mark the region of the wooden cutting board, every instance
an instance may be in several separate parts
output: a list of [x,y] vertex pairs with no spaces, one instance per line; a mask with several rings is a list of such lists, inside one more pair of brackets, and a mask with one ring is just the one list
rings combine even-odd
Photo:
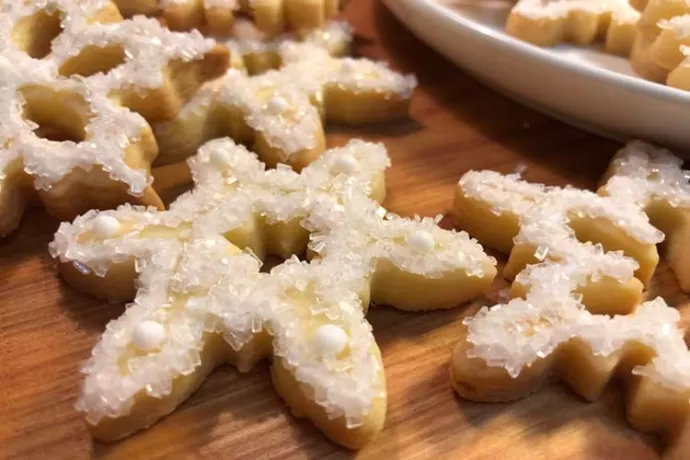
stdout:
[[[658,458],[662,446],[656,438],[635,432],[625,423],[621,388],[612,386],[598,402],[587,403],[560,384],[550,384],[523,401],[506,405],[475,404],[455,397],[447,378],[449,355],[465,315],[473,313],[478,305],[497,301],[496,291],[506,285],[500,278],[489,298],[448,311],[412,315],[383,307],[372,308],[368,316],[384,357],[389,391],[387,424],[377,441],[355,455],[331,443],[307,421],[294,419],[271,387],[267,362],[243,376],[230,366],[220,367],[188,401],[151,429],[113,445],[94,443],[73,405],[81,383],[79,369],[108,321],[121,315],[124,306],[99,303],[64,286],[55,275],[46,248],[58,223],[37,210],[27,215],[20,228],[0,245],[0,458],[138,458],[319,459],[326,458],[399,459],[647,459]],[[367,57],[389,60],[396,69],[417,74],[421,84],[414,97],[410,121],[354,131],[330,131],[329,142],[336,146],[355,136],[386,143],[394,163],[388,174],[389,196],[385,207],[398,214],[431,216],[449,211],[456,181],[469,169],[492,169],[505,173],[526,165],[525,179],[552,184],[593,188],[617,146],[526,109],[475,82],[416,40],[376,0],[351,0],[346,14],[360,37],[356,52]],[[685,325],[690,319],[687,297],[680,293],[674,276],[662,262],[649,293],[662,296],[682,311]]]

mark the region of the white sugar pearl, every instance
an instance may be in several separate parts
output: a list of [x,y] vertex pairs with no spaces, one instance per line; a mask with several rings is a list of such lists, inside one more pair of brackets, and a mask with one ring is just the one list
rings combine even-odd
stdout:
[[333,162],[333,170],[339,173],[350,174],[357,172],[358,166],[357,160],[350,155],[346,154],[336,156]]
[[158,348],[164,341],[166,337],[166,332],[164,326],[156,321],[146,320],[137,325],[133,332],[133,341],[136,347],[141,350],[148,351]]
[[209,160],[212,165],[219,169],[226,169],[230,166],[231,162],[231,157],[227,152],[223,150],[218,149],[216,150],[212,150],[209,156]]
[[345,59],[342,61],[341,68],[341,72],[349,74],[354,73],[357,69],[356,61],[352,59]]
[[340,353],[347,347],[349,340],[349,336],[343,328],[333,324],[327,324],[319,327],[314,334],[313,342],[316,349],[320,354],[327,356],[336,356]]
[[107,238],[111,238],[117,236],[120,230],[121,226],[119,221],[114,217],[107,215],[98,215],[92,222],[91,228],[94,234],[100,237]]
[[289,104],[287,100],[282,97],[278,96],[272,96],[267,103],[267,109],[270,113],[277,114],[283,113],[285,111],[289,108]]
[[432,250],[435,246],[435,242],[433,237],[428,231],[419,230],[409,235],[407,239],[407,243],[419,250],[427,252]]

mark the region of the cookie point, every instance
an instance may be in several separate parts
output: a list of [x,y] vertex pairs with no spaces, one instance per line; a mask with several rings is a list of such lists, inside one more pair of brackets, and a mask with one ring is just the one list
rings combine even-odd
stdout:
[[435,241],[433,237],[429,232],[422,230],[418,230],[408,236],[407,241],[411,246],[419,250],[427,252],[432,250],[435,246]]
[[99,215],[93,220],[91,228],[95,235],[105,238],[111,238],[117,236],[120,230],[121,226],[118,220],[114,217],[107,215]]
[[346,331],[338,325],[331,324],[327,324],[319,327],[314,334],[313,341],[315,347],[318,353],[327,356],[335,356],[341,353],[347,346],[349,341],[349,337]]
[[156,321],[146,320],[137,325],[133,332],[133,342],[138,349],[145,351],[153,350],[159,347],[164,341],[166,337],[166,334],[164,326]]
[[333,170],[338,173],[348,174],[352,174],[358,171],[358,163],[355,158],[348,154],[343,154],[336,157],[333,162]]

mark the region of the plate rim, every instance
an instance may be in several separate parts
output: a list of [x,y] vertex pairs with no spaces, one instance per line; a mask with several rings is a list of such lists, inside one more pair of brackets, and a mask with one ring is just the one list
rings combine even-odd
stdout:
[[402,22],[406,23],[395,4],[406,4],[415,8],[423,8],[431,11],[435,14],[453,21],[463,27],[479,34],[485,39],[501,45],[509,51],[514,52],[528,59],[548,65],[556,65],[567,71],[578,73],[588,78],[596,79],[604,83],[619,86],[633,93],[644,93],[653,97],[677,104],[682,103],[688,104],[690,109],[690,92],[685,91],[639,77],[622,74],[609,69],[585,65],[572,61],[548,48],[540,47],[513,37],[502,31],[493,29],[479,21],[464,16],[441,2],[437,0],[382,0],[386,5],[398,18]]

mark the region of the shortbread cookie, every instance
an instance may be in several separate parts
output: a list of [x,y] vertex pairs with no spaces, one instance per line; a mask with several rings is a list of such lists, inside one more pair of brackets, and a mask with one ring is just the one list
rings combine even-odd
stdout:
[[[529,265],[547,260],[570,267],[576,259],[578,267],[571,275],[572,279],[582,279],[578,292],[589,299],[588,303],[596,312],[617,313],[628,313],[639,303],[644,283],[650,279],[658,262],[658,254],[655,245],[664,239],[662,233],[652,226],[643,211],[636,204],[625,203],[587,191],[570,188],[547,187],[522,181],[515,175],[504,176],[492,171],[469,171],[459,182],[452,215],[457,227],[465,229],[484,244],[510,254],[504,273],[507,279],[513,279]],[[514,290],[527,289],[518,277],[513,286]]]
[[[451,383],[459,395],[474,401],[503,402],[525,397],[552,374],[590,401],[598,397],[615,374],[622,375],[631,387],[627,414],[631,425],[642,431],[662,434],[669,444],[668,458],[685,459],[690,455],[686,439],[690,432],[685,422],[690,414],[690,356],[681,331],[677,329],[679,314],[660,298],[644,303],[632,312],[630,301],[640,295],[632,274],[645,281],[655,266],[656,253],[653,245],[664,236],[648,222],[643,209],[655,225],[666,233],[666,252],[681,284],[687,288],[690,279],[687,260],[682,257],[688,233],[687,217],[690,195],[686,173],[680,169],[681,161],[666,151],[635,141],[619,152],[611,165],[600,196],[578,190],[546,188],[489,172],[467,174],[460,182],[453,214],[462,227],[498,229],[479,236],[479,241],[508,249],[512,243],[503,226],[516,235],[507,270],[511,272],[517,256],[538,259],[516,274],[509,303],[481,309],[475,316],[464,320],[465,330],[451,357]],[[625,298],[632,280],[635,294]],[[598,245],[578,243],[575,237]]]
[[683,90],[690,91],[690,46],[681,46],[680,49],[684,57],[682,63],[669,73],[666,81],[668,85]]
[[[658,24],[661,32],[651,44],[649,50],[650,59],[658,66],[662,68],[667,76],[666,81],[667,85],[687,90],[690,86],[690,80],[687,80],[688,66],[687,56],[684,52],[690,44],[690,14],[680,15],[667,20],[661,20]],[[690,13],[690,3],[687,7],[687,12]]]
[[29,56],[11,56],[29,63],[38,64],[30,58],[41,59],[46,73],[54,78],[76,76],[85,86],[101,91],[125,106],[140,113],[149,121],[158,121],[172,118],[201,84],[225,74],[229,59],[227,49],[197,32],[181,33],[172,32],[159,25],[155,20],[139,17],[128,20],[119,20],[119,14],[111,2],[103,0],[76,2],[65,0],[52,0],[48,3],[55,11],[54,16],[59,33],[47,41],[42,35],[47,13],[34,3],[16,0],[8,3],[2,14],[3,32],[0,41],[6,48],[5,54],[22,51]]
[[[84,411],[97,439],[114,440],[154,424],[188,397],[219,362],[229,362],[246,372],[261,358],[273,356],[272,376],[276,389],[296,414],[310,418],[331,440],[357,449],[373,439],[383,426],[386,407],[386,390],[380,354],[364,314],[370,301],[407,310],[422,310],[453,307],[484,293],[496,274],[495,263],[467,233],[442,230],[434,219],[406,219],[389,214],[370,197],[381,201],[385,194],[384,170],[390,163],[383,146],[356,141],[329,151],[298,174],[284,165],[270,171],[244,148],[228,140],[214,140],[204,146],[190,162],[197,188],[179,198],[167,211],[126,205],[114,211],[91,212],[60,226],[50,249],[66,282],[83,291],[117,300],[134,300],[122,317],[110,323],[84,369],[86,379],[77,408]],[[271,253],[289,260],[267,273],[260,273],[260,259]],[[311,263],[293,257],[307,250]]]
[[304,32],[320,28],[340,11],[340,0],[202,0],[114,0],[126,16],[131,16],[137,14],[160,15],[167,26],[174,30],[188,30],[196,28],[217,36],[226,36],[231,32],[237,13],[248,14],[259,29],[270,35],[276,35],[289,28],[295,31]]
[[[462,396],[473,401],[506,402],[526,396],[551,375],[563,381],[581,396],[589,400],[596,400],[615,374],[622,375],[628,383],[627,418],[633,427],[643,432],[660,433],[669,448],[664,458],[681,460],[689,458],[687,439],[690,434],[687,425],[683,426],[689,415],[690,381],[687,370],[690,366],[690,355],[683,339],[683,332],[676,327],[681,316],[660,298],[643,303],[633,315],[619,316],[593,315],[573,298],[556,299],[545,294],[549,291],[572,288],[564,281],[548,285],[542,282],[543,288],[530,294],[527,299],[515,299],[505,305],[482,309],[475,317],[466,320],[467,332],[453,350],[451,366],[451,379],[454,389]],[[566,280],[566,273],[541,272],[537,277],[553,275],[553,280]]]
[[[683,61],[685,57],[681,51],[681,46],[686,46],[690,45],[690,14],[674,17],[668,20],[659,21],[661,32],[652,45],[650,51],[653,60],[659,65],[670,71],[676,68]],[[687,10],[690,12],[690,5]]]
[[299,170],[318,156],[325,147],[322,119],[335,123],[366,124],[407,116],[410,99],[417,80],[411,76],[403,76],[394,72],[384,65],[366,59],[336,58],[329,55],[328,51],[314,44],[287,41],[279,46],[283,68],[249,78],[237,69],[231,69],[222,80],[207,85],[180,113],[176,119],[154,126],[155,134],[164,155],[157,163],[162,164],[181,161],[194,154],[197,148],[209,139],[226,136],[251,146],[267,164],[287,163]]
[[683,44],[687,44],[686,36],[689,28],[687,20],[681,17],[690,14],[690,4],[685,0],[650,0],[645,6],[638,24],[639,33],[631,57],[631,63],[635,71],[644,78],[662,83],[667,82],[669,76],[669,72],[677,67],[683,59],[680,48]]
[[506,31],[517,38],[541,46],[551,46],[566,42],[570,42],[580,45],[589,45],[603,38],[606,52],[627,56],[632,48],[636,32],[636,24],[641,14],[626,0],[604,0],[598,1],[576,0],[519,0],[511,11],[506,24]]
[[0,19],[0,121],[3,147],[0,153],[0,235],[6,235],[18,225],[25,203],[37,196],[51,215],[67,220],[88,209],[113,207],[126,202],[162,207],[161,200],[150,186],[150,165],[157,155],[157,146],[150,127],[142,116],[154,121],[173,118],[201,84],[224,73],[228,65],[228,50],[196,33],[185,34],[170,32],[151,19],[139,18],[123,21],[113,3],[106,0],[29,2],[4,1]]
[[682,290],[690,293],[690,261],[687,256],[690,239],[690,186],[688,182],[689,173],[681,169],[683,161],[666,150],[638,141],[630,143],[618,152],[612,161],[605,176],[606,182],[599,190],[599,195],[608,195],[621,202],[632,203],[645,210],[654,226],[664,232],[666,236],[661,248],[665,259],[669,264],[674,272]]
[[[352,29],[346,21],[331,21],[322,28],[314,30],[303,36],[298,35],[293,32],[284,33],[275,38],[268,37],[255,27],[254,23],[244,20],[237,20],[233,26],[232,39],[222,42],[237,55],[241,57],[243,65],[251,75],[262,73],[268,70],[280,68],[283,64],[280,53],[280,46],[288,42],[304,42],[325,49],[331,56],[340,57],[349,55],[352,38]],[[233,66],[237,68],[241,66]]]
[[686,0],[649,0],[646,5],[639,20],[638,27],[645,35],[651,39],[656,38],[663,30],[663,21],[687,14],[690,14],[690,6]]
[[630,56],[630,63],[634,71],[641,77],[654,82],[663,83],[668,79],[668,70],[658,65],[653,59],[651,55],[651,49],[654,39],[649,37],[640,31],[636,36]]

